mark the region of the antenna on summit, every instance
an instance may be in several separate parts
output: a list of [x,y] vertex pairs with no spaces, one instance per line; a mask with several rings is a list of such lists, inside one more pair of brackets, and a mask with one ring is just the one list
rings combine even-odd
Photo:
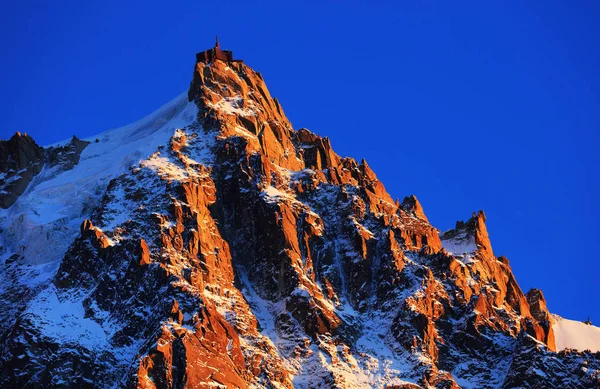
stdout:
[[229,50],[221,50],[219,40],[218,41],[218,34],[215,38],[215,46],[211,49],[200,52],[196,54],[196,63],[202,62],[205,63],[210,63],[218,60],[226,62],[236,62],[243,63],[243,60],[234,60],[232,52]]

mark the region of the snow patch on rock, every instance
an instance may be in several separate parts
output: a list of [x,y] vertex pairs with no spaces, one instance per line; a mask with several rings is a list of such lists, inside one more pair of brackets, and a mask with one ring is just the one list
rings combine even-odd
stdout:
[[52,284],[29,303],[28,312],[33,318],[34,322],[42,331],[44,335],[54,339],[59,343],[78,344],[90,349],[109,347],[109,345],[107,337],[103,329],[98,323],[91,319],[85,317],[85,312],[81,300],[68,298],[64,296],[59,297],[56,289]]

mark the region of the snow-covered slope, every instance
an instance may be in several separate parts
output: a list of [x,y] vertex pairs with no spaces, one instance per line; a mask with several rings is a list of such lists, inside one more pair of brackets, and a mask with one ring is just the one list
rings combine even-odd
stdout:
[[[117,366],[127,366],[141,345],[139,341],[130,340],[124,345],[117,346],[109,340],[126,325],[94,306],[94,316],[90,317],[90,306],[82,303],[87,296],[74,289],[57,288],[52,281],[64,260],[65,254],[81,232],[81,225],[100,205],[110,183],[138,168],[147,167],[149,171],[162,170],[169,164],[159,156],[161,150],[187,126],[197,122],[198,109],[196,104],[188,102],[187,93],[183,93],[145,118],[127,126],[107,131],[84,140],[88,143],[75,166],[67,168],[60,164],[46,163],[43,170],[34,178],[25,191],[11,207],[0,210],[0,266],[5,266],[0,275],[0,319],[3,329],[19,325],[19,320],[28,321],[31,332],[65,348],[83,348],[102,354],[109,371]],[[104,213],[115,225],[129,218],[126,208],[121,208],[116,195],[111,204],[104,209]],[[72,142],[65,141],[45,147],[48,153]],[[63,384],[60,379],[52,377],[51,384]],[[46,370],[51,361],[45,361],[41,363]],[[26,342],[32,339],[19,338],[16,342]],[[19,313],[21,318],[13,323]],[[110,363],[106,360],[110,354]]]
[[[42,264],[58,261],[64,254],[68,246],[76,236],[82,221],[89,216],[98,203],[110,180],[126,172],[129,168],[156,151],[158,146],[166,144],[176,129],[191,123],[196,118],[197,108],[195,104],[188,103],[186,91],[145,118],[130,125],[105,132],[87,139],[91,143],[83,150],[79,163],[71,170],[61,171],[59,167],[45,168],[33,181],[13,206],[5,210],[0,208],[0,226],[4,230],[2,246],[6,248],[6,257],[16,253],[23,254],[25,261],[30,264]],[[48,146],[53,147],[64,145],[67,141]],[[50,251],[45,248],[50,245],[54,248]]]
[[555,335],[557,350],[562,350],[567,348],[571,349],[575,349],[580,351],[589,350],[593,352],[600,352],[600,328],[593,325],[589,325],[582,322],[566,319],[556,315],[552,315],[554,322],[553,327]]

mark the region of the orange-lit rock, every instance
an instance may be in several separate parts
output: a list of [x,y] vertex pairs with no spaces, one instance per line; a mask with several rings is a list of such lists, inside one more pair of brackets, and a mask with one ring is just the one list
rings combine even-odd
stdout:
[[[75,236],[61,261],[47,273],[24,263],[23,247],[2,251],[4,280],[11,280],[2,293],[0,387],[72,387],[187,388],[280,388],[309,387],[354,388],[431,388],[596,387],[600,373],[600,357],[593,353],[566,351],[557,353],[549,313],[541,290],[523,293],[506,257],[494,255],[482,210],[444,234],[430,224],[419,201],[412,195],[395,202],[368,163],[334,153],[331,140],[304,129],[294,131],[278,101],[270,96],[261,75],[244,64],[212,51],[195,64],[187,102],[185,98],[132,129],[129,135],[173,132],[148,155],[133,150],[134,165],[86,194],[90,204],[75,221],[83,220],[79,233],[69,230],[74,220],[58,219],[59,232]],[[42,151],[54,174],[74,166],[87,142],[74,138],[66,147]],[[27,167],[36,161],[36,149],[27,138],[22,140]],[[7,230],[30,227],[16,220]]]

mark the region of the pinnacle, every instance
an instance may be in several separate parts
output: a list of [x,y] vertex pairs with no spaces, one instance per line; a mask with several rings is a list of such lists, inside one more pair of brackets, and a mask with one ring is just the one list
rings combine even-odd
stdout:
[[[231,51],[222,50],[217,37],[214,47],[198,54],[188,95],[177,100],[176,110],[168,109],[151,118],[148,126],[159,126],[156,143],[118,155],[119,144],[90,144],[74,136],[67,145],[48,149],[23,148],[36,158],[21,158],[28,169],[41,175],[43,193],[35,185],[18,195],[18,215],[0,227],[1,242],[26,242],[5,265],[11,285],[0,285],[9,300],[2,342],[4,372],[19,371],[19,376],[0,374],[0,387],[20,387],[22,383],[43,387],[55,382],[111,387],[120,382],[126,387],[275,387],[289,389],[299,385],[348,388],[404,385],[395,366],[401,364],[403,376],[424,387],[501,387],[508,377],[533,387],[550,387],[600,374],[600,361],[587,353],[554,353],[554,332],[542,291],[534,288],[524,295],[505,257],[494,257],[482,210],[443,234],[430,224],[416,195],[394,201],[365,159],[342,158],[334,152],[329,139],[304,129],[295,131],[258,73],[233,58]],[[47,258],[59,250],[58,271],[31,290],[30,270],[20,265],[27,258],[19,250],[35,249]],[[79,154],[88,146],[94,150],[79,161]],[[107,153],[90,162],[88,157],[100,150]],[[59,195],[68,205],[56,211]],[[37,207],[48,198],[53,207]]]

